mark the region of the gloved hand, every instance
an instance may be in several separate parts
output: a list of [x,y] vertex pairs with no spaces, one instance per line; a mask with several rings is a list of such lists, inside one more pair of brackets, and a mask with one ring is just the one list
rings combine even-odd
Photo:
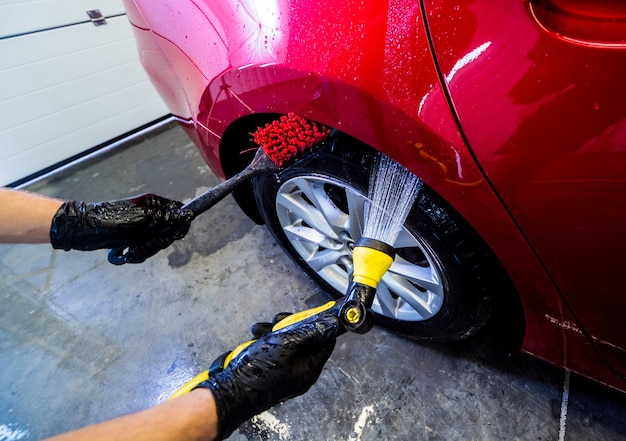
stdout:
[[52,246],[56,249],[92,250],[106,248],[134,247],[126,256],[126,262],[140,263],[168,246],[176,240],[183,238],[189,229],[193,214],[190,210],[181,210],[182,204],[153,194],[147,194],[130,199],[96,203],[88,203],[76,201],[69,201],[64,203],[53,218],[50,233]]
[[[252,331],[258,339],[242,349],[224,368],[225,354],[214,362],[209,372],[209,379],[195,386],[211,389],[216,404],[219,428],[216,440],[224,440],[243,422],[285,400],[305,393],[317,380],[323,367],[333,351],[337,335],[342,331],[336,314],[318,314],[275,331],[268,331],[268,327],[263,324]],[[267,331],[261,335],[261,328]]]

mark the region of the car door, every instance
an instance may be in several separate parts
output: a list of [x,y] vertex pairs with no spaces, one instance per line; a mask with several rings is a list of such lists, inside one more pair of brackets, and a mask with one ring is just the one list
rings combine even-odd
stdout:
[[[577,318],[579,323],[565,323],[558,317],[545,316],[545,320],[563,329],[565,333],[585,334],[611,366],[622,375],[626,375],[626,334],[623,327],[623,318],[626,311],[626,232],[626,75],[626,45],[623,41],[626,8],[615,1],[581,2],[564,0],[527,2],[483,0],[426,1],[426,13],[437,60],[461,129],[478,162]],[[576,362],[571,351],[565,366]]]

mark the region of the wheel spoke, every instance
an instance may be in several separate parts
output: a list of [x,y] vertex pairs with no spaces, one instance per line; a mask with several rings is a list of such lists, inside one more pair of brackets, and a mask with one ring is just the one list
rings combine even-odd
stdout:
[[380,283],[377,289],[376,296],[376,300],[381,310],[380,313],[388,317],[396,317],[397,313],[397,299],[392,296],[385,283]]
[[320,247],[332,249],[338,249],[344,246],[336,241],[335,241],[316,230],[312,228],[310,228],[300,225],[293,224],[282,227],[284,230],[289,240],[291,241],[295,240],[312,244],[314,244]]
[[320,183],[313,183],[303,180],[299,180],[298,185],[300,189],[317,209],[324,218],[327,224],[337,232],[345,230],[348,225],[348,215],[338,208],[331,200],[325,190],[324,184]]
[[359,195],[351,191],[346,191],[346,195],[348,208],[349,222],[349,233],[354,241],[362,235],[364,224],[364,211],[366,199],[361,195]]
[[430,297],[427,293],[423,293],[410,284],[406,279],[391,276],[388,274],[382,278],[388,290],[403,300],[423,318],[432,316],[433,313],[432,308],[428,301]]
[[313,210],[311,205],[301,197],[300,191],[289,193],[277,194],[277,203],[290,212],[292,217],[296,218],[303,221],[311,227],[328,236],[335,238],[338,238],[333,229],[328,223],[325,217],[317,210]]
[[402,259],[396,258],[389,270],[392,273],[409,280],[422,288],[432,292],[436,295],[443,295],[443,288],[435,273],[432,271],[431,267],[424,268],[420,266],[410,263]]
[[420,245],[417,239],[410,234],[408,232],[406,229],[402,229],[398,235],[393,245],[395,249],[404,248],[408,248],[415,247]]
[[338,250],[324,249],[320,250],[320,251],[313,253],[310,257],[305,259],[307,263],[314,270],[318,272],[326,267],[337,263],[340,258],[346,254]]

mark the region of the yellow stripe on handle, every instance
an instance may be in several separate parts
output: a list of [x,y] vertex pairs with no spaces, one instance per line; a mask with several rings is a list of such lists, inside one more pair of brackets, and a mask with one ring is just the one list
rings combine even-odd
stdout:
[[225,359],[224,363],[223,364],[223,368],[225,368],[231,361],[233,359],[237,356],[246,348],[256,341],[257,340],[250,340],[250,341],[243,343],[238,346],[232,351],[230,353]]
[[181,387],[174,392],[168,399],[169,400],[173,399],[188,393],[196,387],[196,386],[209,378],[209,374],[207,370],[196,376],[190,380]]
[[330,301],[325,304],[318,307],[313,308],[295,313],[288,316],[273,326],[272,331],[276,331],[298,322],[306,319],[312,316],[327,310],[331,308],[335,305],[336,301]]
[[[303,320],[331,308],[335,303],[335,301],[330,301],[324,305],[295,313],[288,316],[273,326],[272,331],[276,331]],[[231,360],[238,356],[243,350],[257,340],[251,340],[240,345],[231,352],[226,358],[223,365],[224,369],[229,364]]]
[[[336,303],[335,301],[331,301],[326,304],[290,315],[273,326],[272,331],[276,331],[298,322],[306,319],[314,315],[332,308]],[[188,393],[196,387],[196,386],[209,378],[209,373],[208,370],[198,375],[186,383],[172,394],[168,399],[169,400]],[[251,340],[237,346],[233,351],[231,351],[225,359],[223,365],[224,368],[247,347],[257,340]]]
[[393,257],[382,251],[372,248],[361,246],[356,246],[353,251],[353,262],[354,266],[353,281],[374,288],[376,288],[385,273],[390,267],[393,261]]

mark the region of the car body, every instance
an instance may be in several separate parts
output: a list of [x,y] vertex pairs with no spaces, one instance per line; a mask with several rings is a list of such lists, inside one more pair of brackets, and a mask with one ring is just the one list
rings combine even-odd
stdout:
[[[497,1],[493,0],[352,1],[260,0],[188,0],[170,1],[124,0],[137,40],[141,61],[166,104],[197,145],[207,163],[220,178],[230,177],[247,165],[241,151],[250,148],[248,133],[277,115],[292,112],[335,129],[392,158],[421,178],[429,189],[467,223],[496,258],[522,307],[524,325],[521,349],[530,354],[626,392],[626,332],[621,321],[626,311],[626,232],[626,40],[626,7],[616,0],[585,2],[578,0]],[[248,188],[235,194],[245,212],[258,221],[263,221]]]

